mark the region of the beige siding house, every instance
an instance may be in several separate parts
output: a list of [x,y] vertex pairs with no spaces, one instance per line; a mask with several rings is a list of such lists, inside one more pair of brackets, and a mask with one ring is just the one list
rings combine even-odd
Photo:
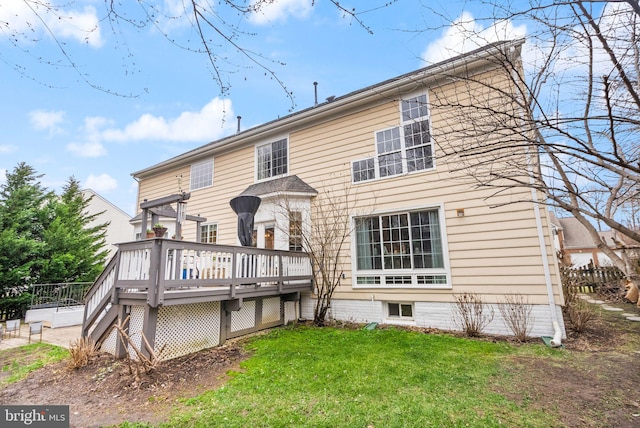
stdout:
[[[282,208],[282,200],[292,201],[306,231],[314,223],[312,204],[332,204],[328,194],[337,195],[347,191],[352,199],[349,215],[352,232],[341,258],[345,273],[331,305],[330,316],[338,320],[456,329],[453,319],[455,296],[465,292],[478,294],[488,305],[498,305],[510,294],[522,294],[532,305],[533,337],[564,332],[561,311],[563,300],[548,211],[532,202],[510,203],[533,198],[530,190],[516,189],[492,197],[492,191],[477,189],[446,155],[448,145],[458,144],[447,132],[457,121],[454,110],[431,105],[431,97],[456,97],[473,103],[474,97],[488,97],[482,84],[471,88],[450,76],[475,74],[475,79],[503,80],[508,91],[507,81],[493,64],[497,52],[518,58],[523,41],[500,43],[382,82],[208,144],[132,174],[139,183],[138,204],[188,190],[187,212],[207,219],[197,231],[195,225],[184,225],[183,240],[239,246],[236,230],[237,217],[228,202],[236,196],[247,193],[263,198],[255,217],[254,232],[256,247],[289,250],[296,245],[288,234],[290,219]],[[298,317],[312,318],[314,302],[313,293],[305,292],[295,310]],[[495,318],[484,331],[499,334],[511,334],[496,307]]]

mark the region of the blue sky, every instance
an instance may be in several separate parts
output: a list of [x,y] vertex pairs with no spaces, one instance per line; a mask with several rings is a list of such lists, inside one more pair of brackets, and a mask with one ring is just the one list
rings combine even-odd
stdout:
[[[0,0],[0,115],[0,180],[20,162],[26,162],[43,175],[42,185],[58,192],[71,175],[131,215],[135,213],[136,184],[129,174],[235,132],[237,115],[242,116],[241,126],[243,130],[291,113],[292,103],[280,86],[263,70],[225,44],[217,51],[229,61],[219,63],[231,88],[223,95],[213,79],[206,57],[177,47],[161,34],[163,30],[180,44],[195,47],[193,27],[184,19],[161,18],[158,25],[137,29],[122,22],[113,28],[106,19],[103,0],[50,1],[60,7],[55,14],[39,9],[39,18],[34,15],[35,1]],[[454,53],[478,47],[443,26],[446,21],[423,7],[427,4],[451,20],[461,17],[481,30],[490,24],[473,22],[477,2],[399,0],[383,8],[385,0],[346,0],[340,4],[365,12],[359,17],[373,31],[372,35],[326,0],[293,0],[280,0],[260,13],[242,18],[228,10],[218,10],[229,22],[236,23],[247,33],[238,39],[240,46],[263,55],[266,63],[294,96],[294,111],[311,106],[314,101],[313,81],[317,81],[320,102],[330,95],[338,96],[439,61],[451,53],[440,48],[452,48]],[[527,26],[503,23],[495,27],[505,38],[525,35]],[[182,0],[156,1],[165,16],[178,16]],[[125,1],[118,11],[134,19],[142,14],[137,2]]]

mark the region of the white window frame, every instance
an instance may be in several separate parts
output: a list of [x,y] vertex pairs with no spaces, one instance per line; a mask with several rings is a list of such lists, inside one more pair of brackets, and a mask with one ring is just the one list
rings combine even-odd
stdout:
[[[398,104],[400,120],[399,126],[376,130],[373,134],[373,140],[375,147],[375,156],[366,158],[358,159],[351,162],[351,179],[353,184],[358,184],[366,182],[409,174],[419,173],[434,170],[436,167],[436,157],[434,153],[434,147],[432,135],[432,127],[429,98],[426,92],[411,94],[408,98],[401,99]],[[409,171],[408,162],[407,151],[413,149],[413,147],[407,147],[405,137],[405,126],[424,121],[428,122],[429,143],[423,145],[420,147],[429,147],[431,151],[431,167]],[[398,128],[400,141],[400,149],[392,152],[400,154],[402,171],[400,173],[390,174],[383,176],[380,173],[380,158],[390,153],[380,151],[378,145],[378,134],[383,133],[388,131],[392,132]],[[402,108],[403,102],[408,102],[422,96],[425,97],[427,109],[426,116],[421,116],[404,120],[403,112]],[[355,181],[356,172],[354,169],[356,163],[368,161],[373,158],[374,162],[374,177],[363,180]]]
[[[415,308],[414,304],[410,302],[406,302],[388,301],[385,306],[386,316],[387,319],[395,321],[414,321],[415,313]],[[399,315],[391,315],[389,305],[393,304],[398,305]],[[402,306],[409,306],[411,309],[411,316],[406,316],[402,315]]]
[[[267,143],[260,144],[255,146],[255,169],[254,167],[255,175],[255,182],[261,182],[271,180],[275,178],[283,177],[289,175],[289,164],[290,156],[289,139],[287,135],[282,137],[272,139]],[[282,141],[286,141],[286,171],[283,173],[274,176],[273,165],[272,163],[271,168],[268,176],[260,178],[260,163],[259,152],[261,148],[270,147],[270,153],[272,157],[273,151],[273,145]]]
[[[190,170],[190,190],[192,191],[207,188],[213,186],[214,168],[214,160],[215,159],[211,158],[206,160],[192,164]],[[210,175],[209,171],[206,171],[209,167],[210,164]],[[206,179],[207,176],[210,176],[210,179]]]
[[[351,236],[352,282],[352,289],[451,289],[452,286],[444,203],[440,203],[393,210],[377,210],[364,216],[359,215],[350,217],[352,227]],[[379,269],[358,270],[357,259],[357,241],[356,218],[409,213],[429,210],[437,210],[440,230],[440,236],[443,264],[443,268],[395,269]],[[426,283],[426,277],[444,278],[445,283]]]
[[[214,222],[213,223],[209,223],[201,224],[200,227],[200,242],[202,243],[206,243],[217,244],[218,237],[219,233],[218,223]],[[211,226],[215,226],[216,232],[216,242],[209,242],[208,240],[204,241],[202,240],[205,235],[202,235],[202,229],[203,227],[207,227],[207,231],[206,235],[208,239],[209,233],[209,227]]]

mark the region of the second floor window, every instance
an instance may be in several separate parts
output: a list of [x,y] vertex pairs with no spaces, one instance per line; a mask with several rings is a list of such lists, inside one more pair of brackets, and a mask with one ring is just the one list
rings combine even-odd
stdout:
[[213,182],[213,159],[209,159],[202,162],[196,163],[191,165],[190,182],[190,190],[196,190],[202,188],[211,186]]
[[268,144],[257,147],[257,163],[256,168],[258,181],[287,174],[288,170],[288,142],[286,138]]
[[376,132],[375,139],[376,157],[352,162],[352,179],[354,183],[392,176],[396,176],[404,173],[430,169],[434,167],[432,145],[430,135],[430,124],[427,100],[427,96],[423,95],[401,101],[401,125]]

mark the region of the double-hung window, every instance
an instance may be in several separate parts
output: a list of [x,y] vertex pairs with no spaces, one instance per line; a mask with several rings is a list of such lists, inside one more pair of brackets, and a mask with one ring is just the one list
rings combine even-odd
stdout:
[[288,140],[286,138],[267,144],[256,147],[256,161],[257,180],[263,180],[279,176],[287,175],[288,169]]
[[448,272],[440,208],[415,211],[399,212],[355,218],[356,286],[423,287],[433,286],[444,287],[448,286]]
[[191,165],[190,180],[190,189],[195,190],[211,186],[213,183],[213,159],[209,159],[204,161],[197,163]]
[[302,219],[302,213],[298,211],[294,211],[290,213],[289,226],[289,251],[303,251]]
[[430,132],[430,123],[427,96],[423,94],[406,100],[402,100],[400,104],[401,110],[401,125],[375,132],[375,143],[376,153],[375,157],[352,162],[352,179],[354,183],[381,178],[400,175],[404,173],[432,169],[434,165],[433,160],[433,151]]

